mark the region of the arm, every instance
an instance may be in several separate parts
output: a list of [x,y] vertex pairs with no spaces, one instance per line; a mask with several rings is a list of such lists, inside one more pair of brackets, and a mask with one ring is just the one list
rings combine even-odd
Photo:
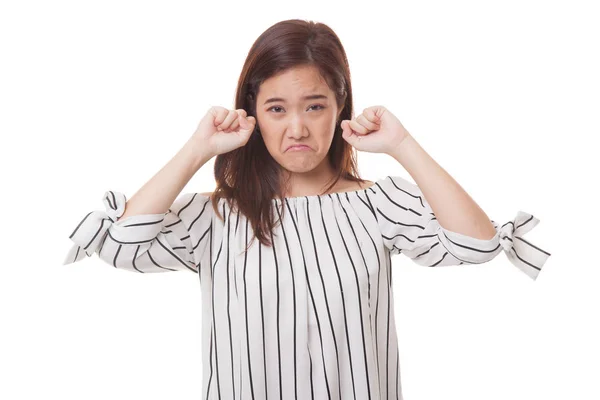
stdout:
[[409,135],[390,154],[405,167],[418,184],[413,184],[398,176],[380,180],[367,195],[372,198],[374,205],[373,209],[381,231],[384,245],[394,254],[404,254],[418,264],[431,267],[438,266],[484,263],[491,260],[503,250],[511,263],[533,279],[537,277],[547,259],[551,254],[526,240],[522,237],[540,222],[527,212],[519,211],[514,219],[501,225],[490,219],[451,177]]
[[212,225],[212,209],[208,194],[188,193],[176,198],[198,169],[210,159],[209,155],[202,152],[195,142],[189,141],[169,162],[128,201],[122,193],[111,191],[106,192],[104,198],[105,212],[94,211],[87,214],[69,237],[74,243],[63,264],[75,263],[98,252],[99,258],[117,268],[140,272],[161,272],[179,270],[188,270],[198,272],[199,262],[209,240],[208,233]]
[[174,201],[196,172],[212,157],[201,149],[192,138],[182,147],[176,155],[143,186],[134,195],[126,204],[125,213],[116,221],[119,221],[132,215],[153,214],[165,214]]
[[412,135],[408,135],[397,148],[393,149],[389,154],[405,168],[420,189],[430,205],[440,225],[449,230],[481,240],[488,240],[496,236],[496,230],[486,214],[464,190],[417,142]]

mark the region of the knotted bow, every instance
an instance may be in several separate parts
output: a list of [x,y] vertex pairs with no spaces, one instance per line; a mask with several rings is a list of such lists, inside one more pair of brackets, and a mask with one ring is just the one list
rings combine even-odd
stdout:
[[525,234],[535,227],[540,221],[532,215],[519,210],[515,219],[504,224],[498,230],[498,224],[492,221],[496,228],[499,234],[499,241],[506,255],[511,262],[522,271],[533,279],[536,279],[543,265],[551,254],[539,248],[522,238]]
[[86,215],[69,237],[75,243],[68,253],[63,263],[65,265],[77,262],[87,257],[91,257],[98,249],[105,238],[108,228],[124,213],[126,202],[126,196],[120,192],[106,191],[103,197],[103,202],[105,206],[105,211],[93,211]]

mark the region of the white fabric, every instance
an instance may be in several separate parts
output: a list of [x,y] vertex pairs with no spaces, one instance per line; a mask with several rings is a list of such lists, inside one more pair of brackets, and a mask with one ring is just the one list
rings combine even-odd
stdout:
[[502,226],[491,220],[497,232],[491,240],[480,240],[442,228],[418,187],[402,178],[388,176],[367,189],[319,196],[306,196],[271,200],[276,221],[283,211],[283,225],[277,224],[272,236],[274,247],[266,247],[255,240],[246,254],[244,250],[252,235],[252,228],[244,216],[233,212],[223,198],[218,202],[223,221],[217,217],[207,196],[196,193],[182,194],[165,214],[131,216],[115,223],[124,211],[126,199],[122,193],[107,191],[104,196],[105,211],[94,211],[85,216],[70,237],[74,243],[63,264],[76,262],[95,254],[112,266],[137,272],[161,272],[184,270],[199,273],[202,293],[203,399],[322,399],[402,399],[393,294],[391,255],[402,254],[421,266],[438,266],[485,263],[504,250],[508,260],[534,280],[550,254],[521,238],[540,221],[523,211]]

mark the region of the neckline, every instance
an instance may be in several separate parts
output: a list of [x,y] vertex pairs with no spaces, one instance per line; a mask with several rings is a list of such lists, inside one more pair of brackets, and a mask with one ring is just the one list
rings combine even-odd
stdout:
[[[297,202],[303,199],[311,200],[327,196],[333,195],[348,194],[355,193],[366,190],[376,185],[380,181],[374,181],[373,184],[363,189],[358,189],[350,191],[337,192],[320,195],[299,196],[289,197],[284,197],[284,201],[285,200],[293,202]],[[207,198],[211,197],[203,193],[194,193],[198,196],[201,196]],[[279,203],[283,201],[278,198],[273,198],[271,202]],[[219,201],[227,200],[225,198],[221,198]]]
[[[333,195],[348,194],[355,193],[366,190],[374,186],[378,182],[373,182],[373,184],[367,187],[362,189],[358,189],[350,191],[336,192],[320,195],[297,196],[291,197],[284,197],[283,200],[292,201],[298,201],[304,199],[310,200]],[[283,199],[275,198],[271,202],[281,203]]]

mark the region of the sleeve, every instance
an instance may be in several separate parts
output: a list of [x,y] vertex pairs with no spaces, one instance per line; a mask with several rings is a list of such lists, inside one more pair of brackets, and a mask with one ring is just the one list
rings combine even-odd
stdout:
[[551,254],[539,248],[522,237],[538,224],[539,220],[532,215],[520,210],[514,219],[501,225],[490,219],[496,230],[496,235],[487,241],[444,229],[438,222],[431,208],[417,185],[397,176],[389,176],[378,181],[368,190],[368,196],[372,201],[373,210],[380,229],[384,246],[393,254],[404,254],[417,264],[430,267],[469,264],[480,264],[492,260],[503,250],[511,263],[535,281],[543,265]]
[[168,211],[162,214],[135,215],[116,221],[124,213],[126,202],[125,194],[108,190],[103,197],[105,211],[92,211],[83,218],[69,237],[74,243],[62,265],[72,264],[97,253],[100,259],[114,267],[140,273],[186,270],[198,273],[198,266],[210,239],[209,231],[212,227],[212,217],[214,213],[209,196],[197,193],[186,193],[177,198]]

